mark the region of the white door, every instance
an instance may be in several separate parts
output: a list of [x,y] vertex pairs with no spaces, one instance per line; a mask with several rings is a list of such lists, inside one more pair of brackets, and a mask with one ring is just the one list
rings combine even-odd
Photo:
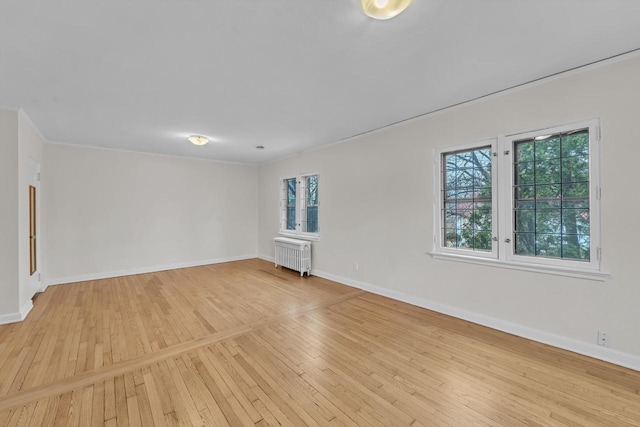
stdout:
[[40,205],[40,197],[39,193],[40,183],[40,164],[30,159],[29,168],[29,175],[30,175],[28,192],[29,192],[29,270],[30,275],[29,286],[30,299],[41,289],[40,266],[41,261],[40,256],[40,223],[39,219]]

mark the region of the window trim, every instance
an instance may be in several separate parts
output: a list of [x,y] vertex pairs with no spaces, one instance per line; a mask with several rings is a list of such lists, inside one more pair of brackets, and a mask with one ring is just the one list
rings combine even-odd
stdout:
[[[604,269],[601,245],[602,238],[601,221],[601,133],[600,119],[592,119],[536,130],[510,134],[482,140],[476,142],[439,147],[434,150],[434,210],[433,249],[430,253],[433,258],[438,259],[452,260],[519,270],[605,281],[610,275]],[[589,199],[590,221],[590,261],[547,258],[514,254],[513,186],[514,182],[513,154],[515,142],[537,136],[566,132],[580,129],[589,129]],[[492,236],[497,239],[492,246],[492,253],[463,249],[443,247],[442,242],[442,214],[443,202],[441,192],[443,188],[443,175],[442,154],[487,146],[490,141],[496,142],[492,147],[492,183],[493,187],[492,196]],[[511,242],[505,242],[508,237]]]
[[463,262],[472,264],[496,267],[517,270],[577,278],[600,281],[604,281],[612,276],[605,270],[594,270],[562,267],[540,264],[509,261],[498,259],[484,258],[459,254],[453,254],[434,251],[429,254],[435,259]]
[[[302,226],[300,220],[303,217],[302,214],[306,201],[306,194],[301,194],[302,188],[306,192],[305,184],[303,186],[302,181],[308,177],[313,176],[317,176],[319,181],[319,173],[303,173],[301,174],[284,176],[280,178],[280,200],[279,205],[280,211],[279,216],[280,222],[278,234],[284,236],[295,238],[303,238],[307,240],[320,240],[319,230],[317,233],[302,231]],[[285,210],[283,206],[284,200],[285,181],[291,179],[296,179],[296,230],[290,230],[286,229],[286,218],[284,214]],[[320,228],[320,200],[318,197],[318,231]]]

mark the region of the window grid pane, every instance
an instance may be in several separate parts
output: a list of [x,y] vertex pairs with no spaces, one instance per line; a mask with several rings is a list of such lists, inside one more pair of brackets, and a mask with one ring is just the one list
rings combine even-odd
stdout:
[[589,165],[589,155],[588,148],[589,140],[588,129],[552,135],[545,138],[523,140],[514,143],[514,185],[513,189],[514,205],[513,217],[515,253],[521,255],[585,261],[590,261]]
[[318,196],[318,176],[316,175],[305,177],[305,189],[306,193],[305,198],[306,223],[305,227],[305,231],[311,233],[318,233],[318,205],[319,201]]
[[285,179],[286,189],[286,200],[287,204],[286,211],[286,230],[296,230],[296,178],[290,179]]
[[443,186],[441,195],[444,208],[441,213],[443,226],[442,231],[443,246],[448,247],[469,249],[479,251],[492,251],[492,169],[491,147],[483,147],[475,149],[446,153],[442,155],[443,169]]

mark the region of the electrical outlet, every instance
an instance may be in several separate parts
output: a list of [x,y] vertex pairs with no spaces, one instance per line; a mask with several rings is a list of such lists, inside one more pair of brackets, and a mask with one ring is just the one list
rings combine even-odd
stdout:
[[597,344],[601,346],[608,347],[609,347],[609,343],[610,339],[608,334],[606,332],[598,331],[598,333]]
[[354,262],[353,267],[355,271],[359,271],[359,266],[358,262]]

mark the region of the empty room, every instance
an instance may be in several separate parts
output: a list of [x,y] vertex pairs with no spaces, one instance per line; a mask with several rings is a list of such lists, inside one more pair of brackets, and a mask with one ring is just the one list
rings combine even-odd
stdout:
[[640,0],[142,0],[99,2],[0,0],[0,426],[415,426],[640,426],[640,228],[633,224],[640,212],[638,179],[632,178],[640,157]]

